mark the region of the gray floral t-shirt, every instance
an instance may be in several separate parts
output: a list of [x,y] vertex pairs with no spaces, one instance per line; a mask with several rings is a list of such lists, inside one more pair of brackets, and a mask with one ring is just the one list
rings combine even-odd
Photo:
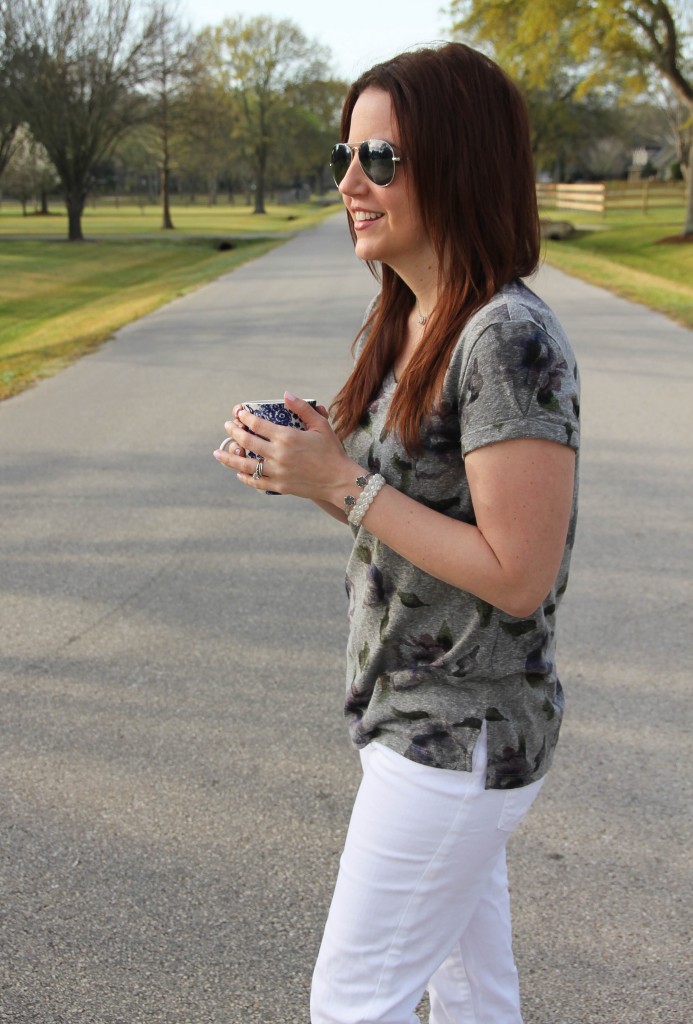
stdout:
[[[522,619],[512,617],[471,594],[432,577],[392,551],[362,527],[357,530],[346,577],[350,621],[345,712],[353,742],[360,748],[375,739],[415,762],[446,769],[472,770],[472,751],[485,720],[488,738],[487,788],[517,788],[543,777],[551,762],[563,712],[563,693],[555,667],[555,626],[557,606],[566,587],[577,510],[577,459],[575,497],[565,552],[554,588],[534,614]],[[397,382],[389,372],[357,430],[344,441],[348,454],[361,465],[384,476],[388,483],[420,502],[454,519],[476,523],[463,461],[468,453],[487,444],[513,438],[542,438],[579,448],[579,382],[574,354],[553,312],[525,285],[517,281],[503,288],[466,326],[452,355],[439,405],[422,427],[423,449],[417,457],[410,457],[396,436],[385,430],[386,413]]]

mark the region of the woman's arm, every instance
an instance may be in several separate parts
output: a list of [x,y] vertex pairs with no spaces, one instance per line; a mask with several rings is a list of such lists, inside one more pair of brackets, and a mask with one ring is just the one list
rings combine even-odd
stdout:
[[366,529],[393,550],[429,574],[473,594],[513,616],[524,617],[532,613],[545,598],[554,583],[563,555],[572,505],[575,453],[568,447],[552,441],[536,439],[514,439],[486,446],[467,455],[466,468],[477,525],[460,522],[426,507],[389,486],[383,487],[361,521]]
[[348,522],[347,516],[345,512],[329,502],[320,500],[313,499],[314,503],[333,518],[346,525]]
[[[424,506],[387,484],[379,493],[362,520],[365,528],[393,550],[425,572],[477,596],[513,616],[524,617],[536,609],[551,589],[562,559],[570,516],[574,478],[574,451],[563,444],[543,439],[513,439],[487,445],[468,454],[465,463],[477,525],[460,522]],[[215,451],[215,458],[237,471],[238,478],[248,486],[264,490],[271,484],[270,489],[309,498],[344,522],[344,496],[359,493],[355,480],[364,470],[350,459],[326,420],[305,403],[287,394],[284,401],[308,424],[308,431],[298,431],[261,422],[243,409],[237,413],[241,422],[267,436],[252,445],[265,459],[265,474],[259,482],[252,478],[253,462],[230,453]],[[226,430],[241,443],[243,439],[242,426],[230,421]]]

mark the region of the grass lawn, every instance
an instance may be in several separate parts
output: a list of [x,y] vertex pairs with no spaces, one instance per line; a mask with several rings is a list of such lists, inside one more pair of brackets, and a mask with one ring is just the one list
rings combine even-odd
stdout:
[[[63,240],[67,224],[65,217],[27,218],[0,211],[0,399],[15,395],[40,378],[51,375],[113,334],[118,328],[280,244],[281,237],[316,223],[329,212],[310,204],[272,209],[266,217],[254,216],[249,208],[222,207],[201,209],[199,219],[179,217],[174,209],[174,223],[186,224],[189,235],[180,230],[162,233],[150,219],[137,238],[130,227],[140,211],[95,211],[93,218],[85,217],[84,234],[96,239],[74,244]],[[20,238],[20,229],[28,221],[33,230]],[[232,241],[233,249],[219,250],[221,241]]]
[[[141,207],[124,203],[117,207],[112,203],[86,207],[82,222],[83,233],[86,239],[127,235],[149,235],[161,238],[174,239],[183,235],[205,236],[292,233],[315,224],[325,215],[325,208],[313,203],[304,203],[281,207],[269,204],[265,215],[255,215],[251,206],[231,205],[220,201],[218,205],[210,206],[203,202],[171,207],[175,231],[161,231],[162,215],[160,207],[151,205]],[[54,236],[67,239],[67,216],[57,205],[47,217],[31,213],[24,218],[18,204],[1,204],[0,209],[0,236]],[[331,210],[340,208],[338,202]]]
[[609,213],[601,222],[597,215],[567,210],[546,210],[541,211],[543,218],[570,221],[577,229],[575,236],[563,241],[547,241],[546,246],[546,262],[566,272],[657,310],[693,329],[693,242],[662,242],[680,235],[683,218],[682,210],[658,210],[645,217],[638,213],[628,212]]

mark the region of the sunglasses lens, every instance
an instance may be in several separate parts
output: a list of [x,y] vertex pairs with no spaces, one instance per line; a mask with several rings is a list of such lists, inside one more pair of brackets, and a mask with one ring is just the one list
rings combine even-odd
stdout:
[[377,140],[363,142],[359,148],[359,161],[364,172],[374,184],[382,186],[388,185],[393,181],[395,172],[394,152],[389,143]]
[[349,168],[352,156],[351,151],[345,143],[340,143],[333,146],[330,163],[334,180],[337,186],[341,183]]

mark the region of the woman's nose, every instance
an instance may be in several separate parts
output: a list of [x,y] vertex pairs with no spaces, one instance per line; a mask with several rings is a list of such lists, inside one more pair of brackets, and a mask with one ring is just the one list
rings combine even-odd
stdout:
[[341,194],[351,194],[362,190],[367,183],[367,179],[361,167],[358,155],[354,153],[348,168],[343,178],[338,187]]

